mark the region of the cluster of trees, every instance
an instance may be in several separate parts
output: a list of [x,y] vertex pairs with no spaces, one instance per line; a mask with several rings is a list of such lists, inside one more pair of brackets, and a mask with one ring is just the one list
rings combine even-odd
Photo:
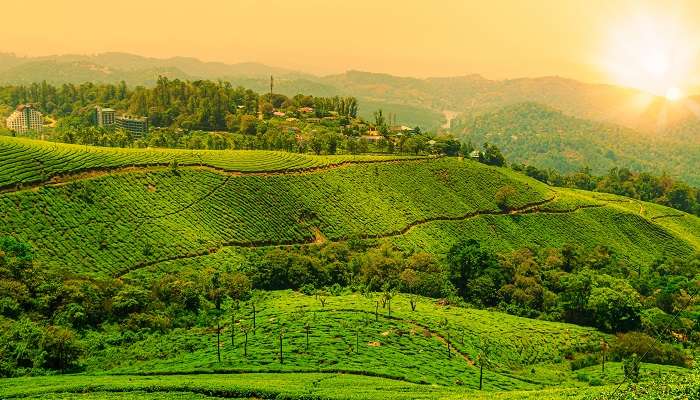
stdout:
[[404,253],[386,242],[372,248],[357,240],[350,240],[350,243],[332,243],[321,246],[304,247],[297,250],[277,249],[267,252],[252,263],[253,281],[255,287],[269,290],[284,289],[299,289],[310,292],[318,288],[334,286],[352,286],[359,290],[367,291],[396,290],[431,297],[450,297],[454,292],[446,271],[432,255],[421,252],[410,254]]
[[506,165],[506,160],[501,151],[497,146],[486,142],[483,145],[483,150],[477,150],[472,143],[469,141],[460,145],[459,154],[463,157],[467,157],[474,158],[473,155],[476,155],[475,159],[480,162],[489,165],[497,166],[501,167]]
[[60,119],[54,131],[53,139],[61,142],[112,147],[150,147],[221,150],[228,149],[247,149],[280,150],[292,152],[322,154],[334,154],[338,153],[357,154],[376,152],[407,154],[436,154],[457,155],[461,150],[460,143],[450,136],[431,137],[421,134],[401,137],[397,140],[383,139],[376,143],[371,143],[360,136],[363,132],[356,126],[343,126],[340,120],[293,124],[270,120],[261,121],[251,116],[242,116],[240,132],[234,133],[221,131],[211,132],[173,128],[160,128],[151,130],[147,137],[135,137],[125,130],[117,129],[107,129],[93,125],[88,118],[71,116]]
[[93,118],[94,106],[98,105],[115,108],[117,111],[147,117],[151,126],[181,128],[187,130],[242,132],[248,127],[245,120],[257,119],[258,111],[269,117],[275,109],[298,114],[298,109],[304,107],[314,107],[314,116],[321,117],[336,115],[351,118],[357,117],[358,103],[354,97],[337,97],[328,98],[299,95],[290,98],[280,94],[260,96],[252,90],[232,86],[229,82],[201,80],[193,81],[170,80],[165,77],[159,77],[154,88],[137,87],[129,89],[124,82],[117,84],[67,84],[57,87],[43,82],[25,86],[10,86],[0,87],[0,103],[12,108],[25,103],[36,104],[41,111],[58,117],[75,116],[88,120]]
[[665,174],[657,175],[645,172],[635,172],[625,168],[613,168],[604,176],[594,176],[589,168],[585,168],[571,174],[563,174],[551,169],[546,170],[523,164],[513,164],[512,168],[536,179],[554,186],[575,188],[615,194],[668,206],[683,211],[700,216],[700,189],[694,188],[683,182],[672,178]]
[[80,335],[108,324],[118,324],[122,330],[139,330],[162,331],[177,327],[189,327],[199,323],[203,312],[206,319],[219,318],[222,301],[239,301],[247,299],[251,292],[251,280],[243,273],[207,271],[185,276],[165,275],[146,285],[128,284],[113,278],[94,279],[64,271],[49,271],[34,263],[31,247],[11,237],[1,237],[0,242],[0,376],[19,375],[31,370],[42,369],[68,370],[74,368],[83,351]]
[[[497,307],[516,315],[562,321],[591,326],[610,332],[642,331],[646,334],[676,341],[680,335],[686,340],[700,341],[697,328],[700,324],[700,314],[693,310],[694,303],[691,295],[697,289],[696,282],[700,273],[700,256],[683,259],[660,259],[645,267],[631,267],[603,245],[587,250],[570,244],[560,249],[533,250],[525,249],[499,256],[480,246],[478,242],[472,240],[455,245],[449,252],[447,258],[451,278],[460,296],[470,303],[487,307]],[[672,317],[680,312],[681,318]]]

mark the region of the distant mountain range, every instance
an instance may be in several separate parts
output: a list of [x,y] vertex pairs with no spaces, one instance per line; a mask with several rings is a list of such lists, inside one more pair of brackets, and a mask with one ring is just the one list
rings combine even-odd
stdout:
[[[106,53],[95,55],[70,55],[24,58],[8,54],[0,54],[0,84],[26,84],[45,80],[54,84],[87,82],[112,83],[124,80],[130,85],[154,85],[159,75],[188,80],[203,79],[224,80],[262,92],[269,90],[269,75],[275,75],[276,91],[289,95],[304,93],[324,96],[351,95],[360,99],[361,114],[369,118],[378,107],[384,109],[385,113],[395,115],[398,122],[432,129],[447,123],[446,117],[458,114],[476,114],[523,102],[536,102],[562,111],[571,116],[612,123],[644,131],[658,131],[659,121],[665,121],[669,127],[685,121],[693,114],[680,104],[669,104],[665,99],[648,95],[637,90],[609,85],[590,84],[559,77],[525,78],[506,80],[490,80],[478,75],[421,79],[358,71],[322,77],[302,72],[255,63],[228,64],[217,62],[204,62],[193,58],[179,57],[160,59],[122,53]],[[643,110],[634,110],[632,106],[641,99],[646,99],[647,103]]]
[[478,75],[421,79],[358,71],[322,76],[256,63],[227,64],[180,57],[160,59],[121,53],[106,53],[95,55],[68,55],[32,58],[23,58],[0,53],[0,84],[27,84],[44,80],[53,84],[90,82],[113,83],[123,80],[130,85],[154,85],[159,75],[175,79],[220,79],[261,92],[269,91],[269,75],[275,76],[275,91],[288,95],[303,93],[321,96],[348,95],[357,97],[360,103],[360,115],[369,119],[380,108],[398,123],[432,129],[451,125],[449,132],[469,138],[476,144],[488,141],[500,145],[512,161],[530,163],[537,166],[555,168],[565,172],[589,165],[598,174],[613,166],[623,165],[642,170],[664,170],[700,186],[700,177],[692,167],[700,162],[700,124],[692,108],[700,109],[700,98],[692,98],[676,103],[632,89],[608,85],[586,83],[559,77],[526,78],[506,80],[490,80]]

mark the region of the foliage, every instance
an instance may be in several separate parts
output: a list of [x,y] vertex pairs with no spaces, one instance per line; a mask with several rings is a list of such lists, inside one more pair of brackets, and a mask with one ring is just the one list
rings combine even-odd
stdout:
[[644,172],[633,172],[628,169],[615,167],[610,170],[607,175],[599,176],[593,176],[589,168],[584,168],[576,172],[563,175],[553,170],[544,170],[528,165],[513,164],[512,168],[538,180],[553,185],[614,194],[644,201],[652,202],[697,215],[700,215],[700,190],[672,178],[665,174],[659,176]]
[[[490,143],[498,146],[512,163],[523,163],[568,174],[590,166],[593,174],[602,174],[615,167],[624,167],[632,170],[648,172],[664,171],[693,185],[700,185],[700,179],[692,166],[700,163],[698,135],[679,136],[670,132],[641,132],[619,126],[573,117],[578,112],[573,110],[568,114],[540,104],[529,102],[509,105],[477,113],[467,113],[453,125],[454,129],[461,132],[461,137],[474,143]],[[550,90],[542,91],[549,96]]]

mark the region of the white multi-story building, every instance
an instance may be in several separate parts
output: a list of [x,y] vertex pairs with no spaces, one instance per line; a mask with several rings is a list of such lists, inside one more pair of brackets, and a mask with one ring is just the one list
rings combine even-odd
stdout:
[[96,110],[96,115],[98,126],[105,127],[109,127],[115,124],[115,110],[110,108],[103,108],[97,105]]
[[43,126],[43,118],[42,113],[34,109],[32,105],[27,104],[18,106],[15,112],[14,112],[8,117],[6,121],[8,129],[20,133],[25,133],[31,131],[40,132]]

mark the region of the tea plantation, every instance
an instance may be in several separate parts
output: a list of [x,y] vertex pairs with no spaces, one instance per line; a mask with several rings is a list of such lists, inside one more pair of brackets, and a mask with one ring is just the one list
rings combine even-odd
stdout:
[[[486,250],[504,256],[520,249],[561,249],[572,243],[586,249],[603,247],[614,256],[614,264],[642,274],[654,259],[686,259],[700,252],[700,218],[672,209],[612,195],[551,187],[513,171],[452,157],[315,156],[263,151],[202,151],[100,148],[0,137],[0,235],[9,250],[0,254],[0,278],[0,325],[9,341],[45,344],[46,340],[29,340],[39,325],[73,325],[81,342],[80,357],[66,369],[61,346],[54,371],[36,367],[49,357],[27,346],[16,351],[15,363],[24,373],[0,380],[0,398],[112,399],[117,398],[193,399],[215,398],[268,399],[491,399],[698,398],[698,371],[680,366],[642,363],[636,384],[630,385],[620,360],[608,360],[603,373],[601,346],[621,340],[609,330],[554,321],[553,313],[525,319],[521,310],[476,309],[430,280],[437,299],[394,290],[381,282],[359,283],[352,273],[381,277],[382,268],[399,268],[391,262],[416,255],[445,264],[453,246],[473,238]],[[218,272],[241,279],[235,274],[253,276],[245,296],[220,295]],[[42,267],[61,287],[41,283],[33,269],[17,273],[29,258],[18,243],[27,244],[33,265]],[[260,285],[263,274],[283,274],[289,286]],[[322,288],[307,284],[316,272],[335,284]],[[260,271],[255,268],[277,261],[291,271]],[[300,270],[285,257],[292,257],[309,268]],[[349,266],[346,271],[332,264],[341,258]],[[113,315],[111,319],[91,321],[91,315]],[[149,299],[158,299],[160,308],[148,309]],[[531,283],[536,279],[524,272],[518,279]],[[686,326],[695,316],[686,312],[681,318]],[[1,363],[1,373],[12,376]]]

